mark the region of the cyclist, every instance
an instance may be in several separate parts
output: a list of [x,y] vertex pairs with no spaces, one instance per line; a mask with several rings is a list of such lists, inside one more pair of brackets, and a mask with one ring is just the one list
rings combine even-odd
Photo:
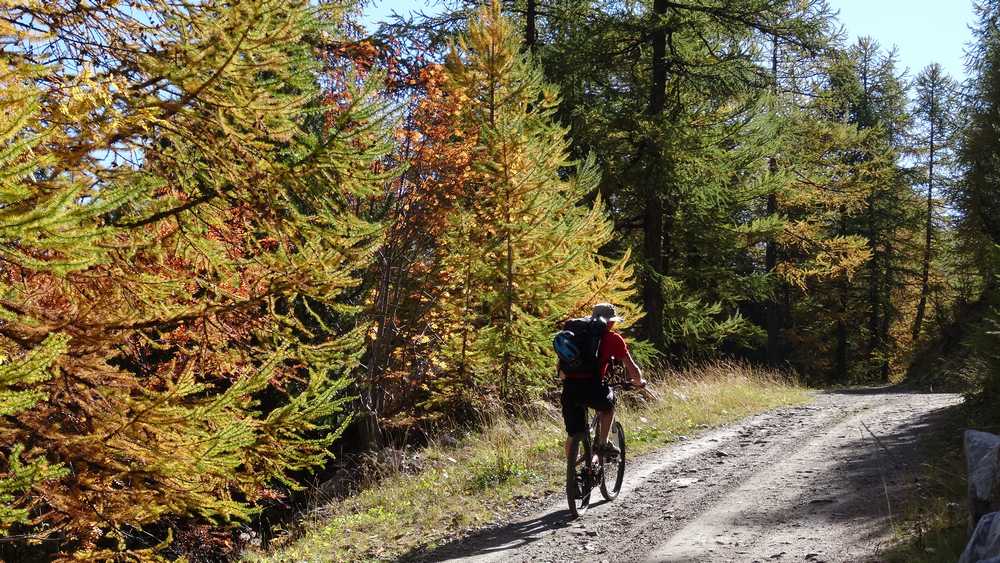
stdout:
[[623,320],[617,313],[613,304],[601,303],[594,306],[591,318],[601,318],[607,323],[608,329],[600,342],[598,359],[599,363],[598,376],[593,373],[564,373],[559,370],[563,385],[561,398],[562,412],[567,432],[570,438],[566,442],[566,454],[568,458],[573,435],[587,430],[586,409],[591,408],[598,412],[600,422],[598,443],[594,451],[600,455],[615,455],[620,454],[619,448],[607,440],[614,417],[615,398],[614,391],[606,382],[609,367],[614,359],[624,362],[626,373],[634,386],[644,387],[646,383],[639,368],[629,353],[627,345],[621,335],[613,331],[615,324]]

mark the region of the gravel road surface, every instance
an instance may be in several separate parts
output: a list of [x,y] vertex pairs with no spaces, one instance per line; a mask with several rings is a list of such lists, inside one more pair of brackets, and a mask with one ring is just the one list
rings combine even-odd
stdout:
[[879,561],[879,554],[891,539],[892,515],[913,486],[920,466],[916,442],[922,434],[934,430],[946,409],[962,402],[959,395],[915,393],[886,388],[819,393],[809,405],[779,409],[688,439],[629,463],[621,496],[613,502],[597,501],[581,520],[571,520],[563,496],[553,495],[514,518],[411,559],[415,561],[528,562],[598,561],[675,562],[850,562]]

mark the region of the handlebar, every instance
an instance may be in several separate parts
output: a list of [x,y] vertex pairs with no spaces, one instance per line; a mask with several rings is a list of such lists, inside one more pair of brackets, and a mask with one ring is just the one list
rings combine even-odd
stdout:
[[619,388],[624,391],[628,391],[638,389],[643,389],[646,387],[636,385],[628,378],[625,372],[624,364],[619,360],[615,360],[609,367],[606,383],[611,387],[615,388]]

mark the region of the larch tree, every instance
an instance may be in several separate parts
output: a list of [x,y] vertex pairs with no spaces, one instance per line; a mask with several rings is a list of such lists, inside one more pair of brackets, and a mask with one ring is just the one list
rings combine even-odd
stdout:
[[913,113],[915,121],[914,148],[920,159],[919,183],[926,184],[926,202],[924,226],[924,244],[921,268],[920,294],[912,329],[912,340],[917,340],[921,335],[931,287],[931,268],[933,261],[933,245],[935,234],[936,211],[943,194],[947,193],[953,185],[955,130],[957,123],[957,86],[938,63],[925,68],[914,81],[915,98]]
[[445,91],[465,102],[460,113],[462,126],[456,133],[472,132],[475,136],[470,167],[458,205],[450,217],[452,227],[443,241],[446,257],[442,266],[449,277],[448,294],[441,304],[450,322],[460,327],[448,344],[450,370],[460,384],[485,391],[486,398],[510,405],[536,395],[552,383],[554,358],[551,352],[551,336],[561,320],[587,312],[596,301],[610,301],[623,306],[633,320],[638,316],[630,301],[633,290],[627,255],[611,261],[598,252],[613,236],[611,223],[605,218],[602,204],[580,205],[596,186],[599,177],[591,159],[576,163],[569,158],[567,131],[552,119],[559,100],[556,90],[544,82],[540,68],[521,50],[521,37],[496,3],[481,10],[469,23],[468,32],[459,39],[448,60]]
[[366,384],[377,394],[370,401],[381,432],[410,428],[417,422],[425,426],[439,419],[463,414],[452,408],[468,404],[467,388],[443,384],[438,373],[447,366],[442,358],[442,343],[450,340],[452,333],[464,330],[463,325],[445,321],[444,312],[439,305],[453,297],[447,290],[453,272],[443,266],[449,251],[444,241],[454,226],[452,217],[461,210],[470,174],[478,132],[461,119],[469,100],[449,92],[444,64],[430,63],[417,70],[414,80],[420,85],[413,106],[397,135],[401,141],[398,151],[406,167],[385,198],[390,212],[387,217],[387,233],[379,255],[379,282],[374,294],[373,313],[375,322],[369,348]]
[[826,378],[836,381],[849,365],[849,327],[852,321],[848,290],[855,276],[868,262],[872,255],[865,237],[848,229],[848,224],[863,211],[870,189],[867,180],[869,168],[879,165],[877,140],[872,133],[832,118],[836,113],[824,105],[830,98],[825,90],[819,89],[814,103],[804,109],[791,111],[782,134],[784,147],[778,164],[784,178],[778,200],[784,220],[784,228],[777,240],[781,252],[774,271],[781,283],[791,290],[784,292],[783,306],[786,312],[781,341],[786,343],[785,362],[819,380]]
[[[779,118],[788,115],[780,109],[786,105],[796,107],[807,104],[807,91],[821,73],[821,52],[827,48],[834,37],[833,30],[834,14],[826,0],[811,0],[807,2],[787,2],[786,12],[778,17],[789,18],[797,11],[799,16],[796,20],[801,29],[797,34],[783,36],[774,32],[763,37],[763,42],[768,46],[771,75],[769,112]],[[785,352],[782,336],[782,328],[786,325],[788,312],[780,297],[787,294],[788,288],[777,274],[782,250],[778,237],[772,236],[766,242],[764,269],[773,279],[771,293],[764,305],[767,362],[774,367],[784,363]],[[774,190],[767,194],[764,216],[774,216],[782,213],[779,203],[783,183],[777,182]],[[776,174],[780,173],[778,153],[768,156],[769,173]],[[784,140],[793,151],[798,141],[793,138]]]
[[[885,53],[870,38],[862,38],[848,49],[837,54],[829,66],[828,91],[817,107],[826,118],[851,125],[864,135],[865,144],[844,154],[847,163],[856,168],[864,194],[864,208],[858,213],[845,207],[839,222],[839,236],[863,236],[871,254],[863,270],[853,279],[842,279],[840,283],[835,358],[832,378],[836,381],[887,379],[899,367],[901,355],[907,346],[912,321],[909,316],[911,277],[913,254],[919,209],[901,158],[907,148],[906,135],[909,126],[904,85],[896,72],[892,53]],[[860,349],[863,362],[856,363],[851,360]],[[849,331],[851,325],[864,327],[859,331]]]
[[[997,134],[1000,126],[1000,3],[996,0],[980,0],[974,3],[977,21],[973,29],[973,41],[967,56],[967,66],[970,75],[965,84],[961,136],[957,154],[962,176],[954,191],[956,206],[960,212],[959,235],[963,247],[971,256],[983,281],[976,300],[981,306],[988,307],[996,303],[1000,292],[1000,281],[997,276],[1000,271],[1000,138]],[[1000,395],[1000,360],[994,352],[988,352],[991,345],[995,351],[995,337],[991,343],[982,345],[989,368],[978,371],[975,384],[982,400],[995,402]],[[986,321],[986,326],[995,327],[998,322],[995,317]]]
[[4,39],[0,97],[0,188],[4,199],[0,366],[0,499],[4,525],[27,543],[47,536],[58,541],[44,543],[80,557],[111,558],[169,537],[167,519],[190,518],[217,523],[248,518],[261,502],[295,486],[295,476],[325,461],[345,419],[343,391],[361,350],[364,329],[355,322],[356,305],[344,298],[357,284],[357,270],[366,267],[381,230],[352,212],[383,181],[375,165],[387,150],[387,114],[368,85],[355,83],[336,113],[323,122],[320,56],[340,34],[340,10],[309,3],[261,0],[221,3],[105,0],[81,8],[77,2],[5,3],[0,8]]
[[[964,221],[969,224],[967,231],[982,233],[986,239],[996,245],[1000,244],[1000,188],[997,180],[1000,176],[1000,144],[996,132],[1000,127],[1000,30],[996,27],[1000,14],[1000,3],[995,0],[983,0],[975,3],[979,22],[973,30],[975,41],[969,55],[970,78],[967,86],[968,94],[964,108],[967,114],[959,156],[964,170],[964,180],[957,191],[958,203],[963,211]],[[994,248],[984,245],[979,258],[991,289],[997,287],[994,277],[998,260]]]

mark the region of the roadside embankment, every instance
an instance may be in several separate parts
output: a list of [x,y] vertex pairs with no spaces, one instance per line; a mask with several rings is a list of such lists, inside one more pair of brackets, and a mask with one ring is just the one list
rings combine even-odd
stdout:
[[934,563],[957,560],[965,547],[969,534],[969,515],[966,459],[962,450],[962,432],[968,427],[1000,434],[1000,417],[994,409],[985,408],[980,404],[973,402],[950,409],[936,431],[922,433],[920,478],[910,496],[902,503],[896,532],[898,541],[895,547],[885,554],[885,560],[892,563]]

